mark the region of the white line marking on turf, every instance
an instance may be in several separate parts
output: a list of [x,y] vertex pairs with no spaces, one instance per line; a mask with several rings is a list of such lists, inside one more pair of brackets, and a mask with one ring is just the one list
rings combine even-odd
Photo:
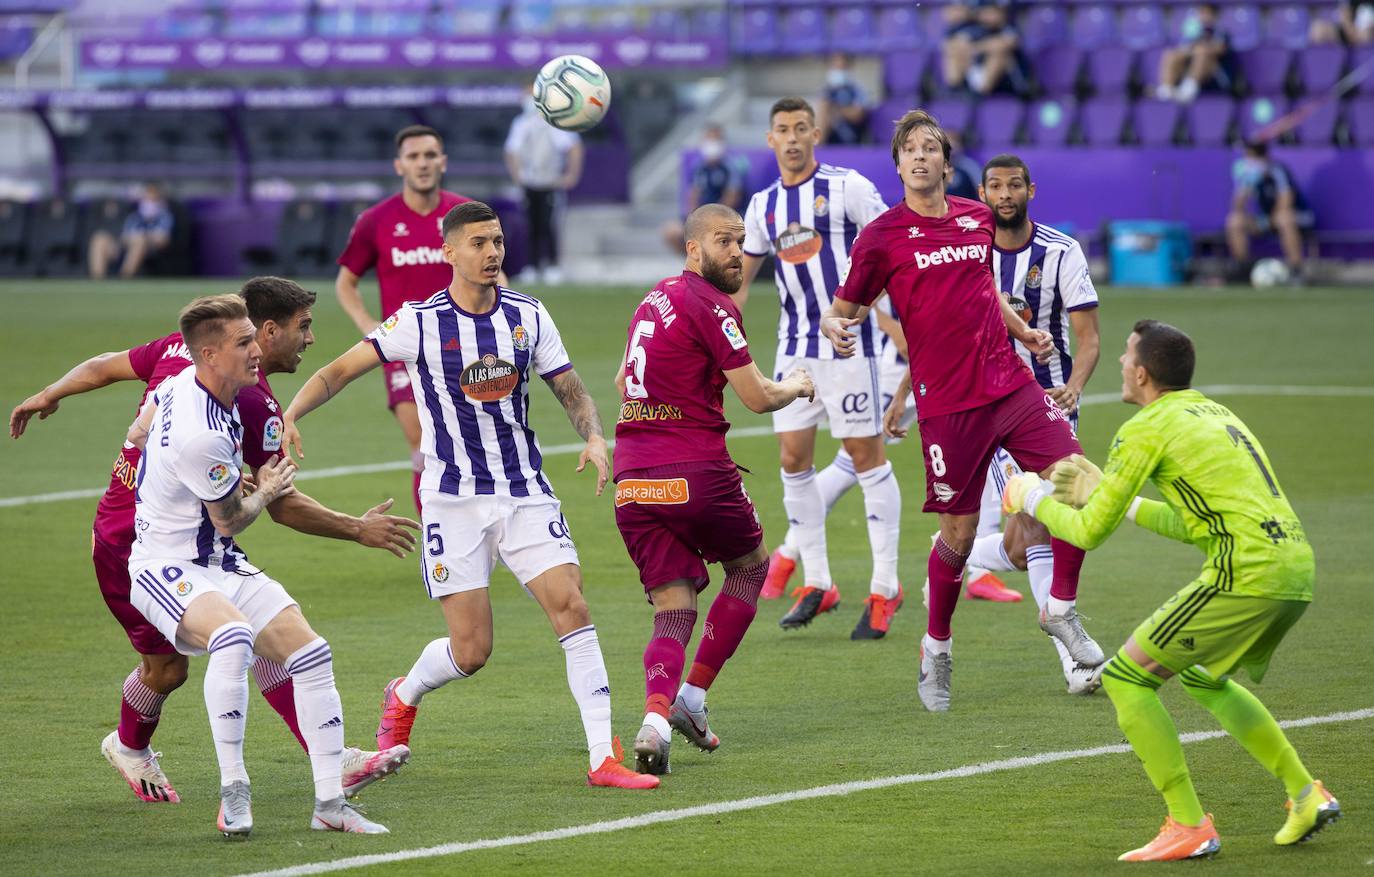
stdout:
[[[1132,750],[1126,743],[1085,749],[1057,751],[980,763],[929,773],[900,775],[848,782],[677,809],[656,811],[635,816],[532,833],[352,857],[247,874],[239,877],[299,877],[395,862],[454,855],[473,851],[525,845],[624,830],[705,816],[711,816],[818,798],[844,796],[857,792],[950,779],[956,779],[1065,761],[1128,753]],[[1309,717],[1279,722],[1282,727],[1293,728],[1374,718],[1374,707],[1358,710]],[[1179,735],[1184,744],[1226,737],[1226,732],[1215,730]]]
[[[1374,387],[1365,386],[1242,385],[1219,384],[1197,387],[1201,391],[1210,395],[1296,396],[1345,397],[1374,397]],[[296,480],[304,480],[404,470],[411,469],[411,460],[352,465],[300,471]],[[33,495],[0,498],[0,508],[17,507],[78,499],[96,498],[105,493],[106,487],[63,491]],[[733,428],[728,435],[734,438],[756,437],[775,434],[771,426]],[[1120,402],[1119,393],[1089,394],[1080,398],[1080,407]],[[551,446],[543,450],[544,456],[578,453],[584,448],[582,443]],[[612,448],[615,442],[612,438],[608,443]]]

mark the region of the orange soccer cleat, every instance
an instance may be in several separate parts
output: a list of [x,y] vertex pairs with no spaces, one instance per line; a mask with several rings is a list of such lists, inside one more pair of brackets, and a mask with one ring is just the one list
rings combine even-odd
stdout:
[[390,681],[385,688],[382,704],[382,714],[376,734],[378,750],[384,752],[398,746],[407,746],[418,709],[417,707],[407,705],[396,695],[395,690],[405,677],[399,677]]
[[651,774],[640,774],[623,765],[624,750],[617,735],[613,740],[613,755],[604,759],[601,765],[594,770],[588,770],[586,783],[590,786],[630,789],[652,789],[658,787],[660,783],[659,777]]
[[851,640],[872,639],[882,639],[889,630],[892,619],[904,601],[904,591],[899,584],[897,595],[891,599],[878,594],[871,594],[865,600],[863,612],[857,625],[851,633]]
[[990,572],[984,572],[982,575],[966,584],[966,599],[978,599],[996,602],[1019,602],[1023,599],[1023,595],[1015,590],[1009,588],[997,577]]
[[840,594],[837,586],[833,585],[830,589],[824,590],[810,586],[794,589],[792,593],[797,599],[792,608],[778,623],[785,630],[798,629],[807,625],[818,615],[837,609],[840,602]]
[[759,598],[767,600],[780,598],[784,594],[788,582],[797,567],[797,562],[783,555],[780,550],[776,550],[771,554],[769,569]]
[[1220,840],[1209,813],[1199,827],[1185,826],[1168,817],[1155,839],[1145,846],[1122,854],[1117,860],[1127,862],[1172,861],[1214,856],[1220,849]]

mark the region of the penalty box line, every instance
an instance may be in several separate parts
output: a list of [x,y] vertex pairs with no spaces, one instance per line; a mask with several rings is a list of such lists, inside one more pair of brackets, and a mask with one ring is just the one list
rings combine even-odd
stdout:
[[[973,764],[934,772],[899,775],[825,785],[804,789],[669,810],[661,810],[624,818],[531,833],[344,858],[246,874],[239,877],[302,877],[376,865],[455,855],[475,851],[520,846],[598,834],[603,834],[702,817],[714,816],[813,799],[845,796],[858,792],[977,776],[1058,762],[1129,753],[1130,745],[1116,744],[1083,749],[1049,752]],[[1374,719],[1374,707],[1278,722],[1282,728],[1296,728]],[[1185,744],[1227,737],[1225,730],[1182,733],[1180,737]]]
[[[1341,397],[1374,397],[1374,387],[1363,386],[1246,385],[1217,384],[1199,387],[1200,391],[1210,395],[1222,395]],[[369,464],[361,464],[300,471],[295,480],[305,480],[405,470],[409,470],[413,464],[409,460]],[[0,508],[17,507],[70,500],[95,498],[104,494],[106,487],[53,492],[26,496],[0,497]],[[1119,393],[1088,394],[1080,398],[1079,407],[1121,402]],[[733,428],[728,435],[735,438],[756,437],[775,434],[770,426]],[[580,452],[585,445],[581,442],[551,446],[542,450],[543,457]],[[607,444],[613,448],[615,442],[612,436]]]

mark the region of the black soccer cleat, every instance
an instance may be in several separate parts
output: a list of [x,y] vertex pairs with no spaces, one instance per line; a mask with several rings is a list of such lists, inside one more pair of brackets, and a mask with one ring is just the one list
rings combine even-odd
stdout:
[[786,630],[798,629],[807,625],[819,614],[833,611],[840,606],[840,594],[837,586],[832,585],[831,589],[825,590],[810,586],[798,589],[793,592],[798,598],[790,610],[779,622],[780,627]]

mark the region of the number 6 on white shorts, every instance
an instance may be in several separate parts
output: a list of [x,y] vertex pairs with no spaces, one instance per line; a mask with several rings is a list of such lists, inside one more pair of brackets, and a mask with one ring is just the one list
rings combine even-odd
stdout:
[[941,477],[945,475],[946,469],[941,446],[937,444],[934,444],[929,447],[929,454],[931,470],[934,476]]

